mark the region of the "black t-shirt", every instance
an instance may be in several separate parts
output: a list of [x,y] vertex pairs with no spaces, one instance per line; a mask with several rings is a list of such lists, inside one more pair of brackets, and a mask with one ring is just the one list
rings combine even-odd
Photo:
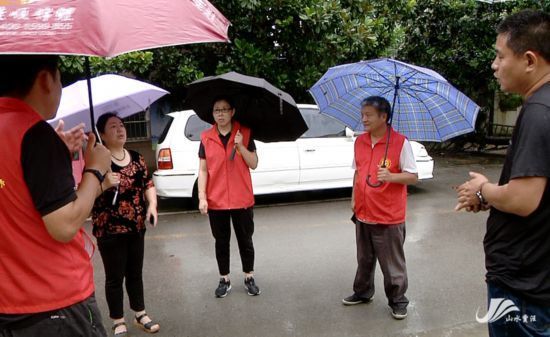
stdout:
[[72,173],[72,168],[71,157],[67,147],[63,141],[59,138],[51,126],[44,121],[41,121],[29,129],[24,136],[22,143],[22,150],[21,161],[23,169],[24,178],[28,187],[36,208],[42,216],[46,215],[62,207],[76,199],[75,186],[75,182]]
[[[57,135],[51,126],[43,120],[29,129],[25,134],[22,141],[21,160],[24,178],[36,208],[42,216],[46,215],[62,207],[76,199],[75,184],[72,172],[71,158],[67,147]],[[0,314],[0,329],[14,329],[26,327],[48,317],[53,312],[44,312],[35,314]]]
[[[496,283],[507,288],[532,301],[544,305],[550,305],[550,180],[546,185],[540,204],[534,212],[526,217],[503,212],[492,208],[487,222],[487,231],[484,241],[486,257],[487,281]],[[504,185],[514,178],[527,177],[545,177],[550,178],[550,83],[547,83],[533,94],[525,103],[519,115],[512,137],[498,185]]]
[[[225,135],[220,134],[222,133],[218,133],[220,139],[225,148],[226,147],[227,147],[231,134],[232,133],[228,133]],[[203,144],[201,140],[199,151],[199,158],[204,159],[206,159],[205,149]],[[251,136],[247,148],[249,151],[253,152],[257,149],[256,148],[254,140],[253,140]]]

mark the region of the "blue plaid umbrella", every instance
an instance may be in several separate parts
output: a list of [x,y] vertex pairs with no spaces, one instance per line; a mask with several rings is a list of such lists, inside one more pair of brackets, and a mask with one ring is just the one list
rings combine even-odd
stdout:
[[480,107],[449,83],[435,71],[387,58],[377,59],[332,67],[309,89],[321,112],[339,120],[355,131],[363,131],[360,109],[360,102],[367,97],[375,95],[385,97],[389,102],[393,102],[390,122],[394,128],[412,140],[440,142],[475,130],[475,122]]

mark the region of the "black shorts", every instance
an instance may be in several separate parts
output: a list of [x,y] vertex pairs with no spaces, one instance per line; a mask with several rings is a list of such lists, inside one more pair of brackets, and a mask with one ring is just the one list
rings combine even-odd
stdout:
[[102,323],[101,315],[94,294],[85,300],[68,307],[50,312],[44,318],[42,314],[36,314],[43,318],[37,321],[33,320],[32,324],[28,326],[17,328],[0,330],[0,337],[33,337],[37,336],[44,337],[108,337]]

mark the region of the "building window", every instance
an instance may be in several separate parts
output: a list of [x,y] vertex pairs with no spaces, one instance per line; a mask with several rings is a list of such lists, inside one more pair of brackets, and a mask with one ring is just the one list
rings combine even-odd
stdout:
[[149,116],[149,111],[147,110],[134,115],[128,117],[123,119],[127,132],[127,139],[129,142],[136,141],[141,141],[150,139]]

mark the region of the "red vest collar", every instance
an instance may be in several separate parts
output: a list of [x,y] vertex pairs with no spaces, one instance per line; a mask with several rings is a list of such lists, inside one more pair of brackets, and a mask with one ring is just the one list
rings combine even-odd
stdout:
[[0,113],[13,111],[17,111],[23,113],[33,113],[38,115],[43,120],[42,116],[37,113],[29,104],[22,100],[17,98],[7,97],[0,97]]
[[[380,139],[376,144],[385,144],[387,143],[388,131],[390,131],[391,132],[390,137],[390,143],[394,142],[392,136],[397,132],[390,126],[388,126],[382,137]],[[365,137],[365,141],[367,144],[372,146],[372,141],[370,132],[366,132],[367,137]]]
[[[216,122],[214,123],[211,129],[206,132],[205,136],[208,138],[213,140],[221,144],[221,141],[219,137],[219,133]],[[230,139],[233,138],[237,131],[238,130],[239,130],[241,126],[239,122],[237,121],[232,121],[231,135]]]

